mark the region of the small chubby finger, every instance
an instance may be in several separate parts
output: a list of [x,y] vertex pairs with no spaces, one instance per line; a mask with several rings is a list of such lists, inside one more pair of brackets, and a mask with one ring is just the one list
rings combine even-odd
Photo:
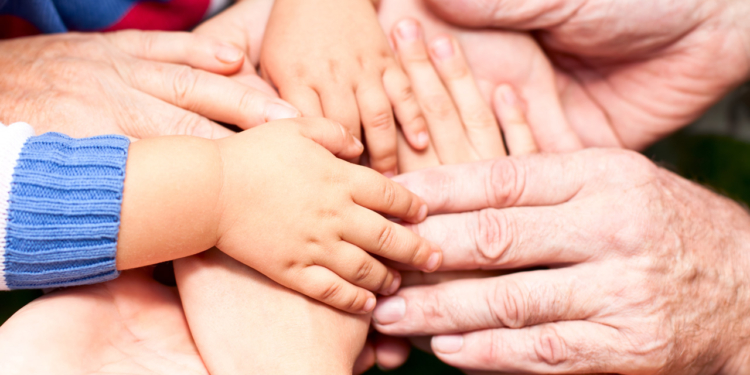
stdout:
[[358,157],[364,150],[363,144],[356,138],[342,125],[334,121],[323,118],[300,118],[302,119],[286,120],[280,121],[296,128],[301,135],[314,141],[322,146],[339,158],[348,159]]
[[415,95],[409,79],[400,67],[396,66],[386,69],[383,76],[383,83],[384,87],[393,107],[394,114],[400,125],[405,138],[410,146],[416,150],[420,151],[426,149],[429,144],[429,132],[428,127],[420,106]]
[[321,266],[308,266],[299,271],[301,273],[295,276],[295,280],[304,280],[304,282],[293,283],[291,287],[301,293],[340,310],[355,314],[365,314],[371,312],[374,308],[377,302],[374,294],[367,290],[356,286],[346,281],[332,271]]
[[359,167],[355,167],[355,172],[352,177],[350,189],[354,203],[363,207],[404,220],[410,223],[417,223],[422,221],[427,217],[428,211],[427,205],[422,200],[422,199],[397,183],[371,170]]
[[522,103],[512,86],[505,84],[499,86],[495,92],[493,100],[493,105],[498,116],[508,150],[510,155],[514,156],[539,153],[539,150],[529,124],[525,116]]
[[506,155],[499,126],[491,108],[485,101],[478,87],[470,68],[467,63],[459,44],[456,39],[448,35],[441,35],[431,41],[429,47],[430,56],[440,77],[450,93],[462,119],[468,137],[482,159],[489,159]]
[[363,128],[370,158],[370,164],[373,169],[390,177],[398,175],[397,162],[397,131],[391,105],[381,83],[377,82],[364,83],[356,89],[356,95]]
[[174,32],[126,30],[101,34],[109,41],[123,51],[139,59],[186,65],[213,73],[225,75],[235,73],[242,67],[245,56],[244,52],[235,46],[220,41],[212,37],[186,32]]
[[347,242],[341,242],[333,248],[334,255],[320,261],[319,264],[331,270],[345,280],[355,285],[383,295],[390,295],[396,292],[400,286],[401,282],[401,277],[398,271],[390,269],[361,249]]
[[642,348],[628,348],[622,344],[630,342],[615,327],[584,321],[567,321],[544,324],[522,329],[494,329],[454,335],[433,336],[431,345],[434,353],[444,362],[461,368],[516,373],[565,374],[576,373],[630,373],[638,370],[638,359],[628,354]]
[[362,139],[361,130],[360,113],[358,109],[357,99],[351,89],[343,86],[330,90],[319,93],[324,117],[335,121],[343,125],[355,138]]
[[404,227],[393,222],[372,211],[357,206],[349,216],[346,224],[341,233],[341,239],[350,243],[370,253],[398,262],[413,266],[423,271],[430,272],[437,270],[442,262],[442,251],[435,245],[423,239]]
[[306,117],[323,117],[324,114],[320,97],[317,91],[310,87],[306,86],[291,86],[293,87],[280,86],[279,89],[280,96],[296,108]]

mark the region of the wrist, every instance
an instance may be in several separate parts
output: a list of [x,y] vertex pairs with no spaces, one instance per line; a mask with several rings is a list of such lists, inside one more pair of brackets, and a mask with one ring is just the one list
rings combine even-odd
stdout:
[[222,166],[215,142],[197,137],[180,136],[176,137],[162,137],[138,141],[131,145],[127,166],[123,196],[120,235],[118,241],[117,266],[120,270],[140,267],[189,256],[213,247],[217,241],[217,228],[220,214],[218,201],[222,183]]

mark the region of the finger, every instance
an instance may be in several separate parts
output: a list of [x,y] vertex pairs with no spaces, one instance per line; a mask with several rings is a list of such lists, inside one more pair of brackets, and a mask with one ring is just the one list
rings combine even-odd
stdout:
[[597,249],[599,245],[606,247],[605,243],[599,244],[592,240],[591,232],[579,228],[590,228],[597,225],[596,219],[581,212],[590,212],[591,206],[581,208],[581,205],[560,207],[528,207],[501,209],[488,209],[458,214],[429,216],[423,223],[407,226],[416,234],[434,243],[444,251],[442,270],[501,269],[515,269],[558,264],[572,264],[585,262],[597,256]]
[[563,0],[532,0],[519,2],[498,0],[465,1],[443,0],[426,0],[431,10],[444,20],[459,25],[473,27],[497,27],[524,30],[540,29],[562,25],[571,19],[580,9],[580,3]]
[[323,266],[334,272],[345,280],[355,285],[383,295],[390,295],[396,292],[400,286],[401,282],[401,276],[397,271],[389,269],[367,253],[357,247],[345,242],[342,242],[334,248],[335,255],[327,257],[318,264]]
[[399,173],[405,173],[412,172],[417,170],[440,166],[440,161],[432,145],[428,143],[428,147],[425,150],[419,151],[412,148],[405,140],[403,134],[399,130],[398,135],[398,153],[399,157],[398,161],[399,165]]
[[120,124],[120,128],[125,129],[127,133],[139,139],[170,135],[188,135],[211,139],[217,139],[232,136],[234,132],[198,114],[174,106],[154,98],[137,90],[133,89],[132,95],[136,98],[137,107],[142,110],[139,114],[143,118],[129,119]]
[[511,273],[511,271],[499,270],[470,270],[468,271],[443,271],[431,273],[426,273],[418,271],[405,271],[400,273],[402,277],[401,287],[424,285],[435,285],[451,281],[471,279],[479,279],[495,277],[505,275]]
[[386,219],[372,211],[357,206],[347,222],[341,234],[341,239],[350,243],[370,253],[413,266],[423,271],[432,272],[440,266],[442,255],[440,249],[419,237],[409,230]]
[[434,39],[430,44],[430,55],[435,67],[446,86],[458,109],[468,137],[474,148],[482,159],[489,159],[505,155],[505,149],[498,124],[492,111],[485,101],[479,89],[457,41],[449,36],[441,36]]
[[374,345],[376,361],[379,368],[388,370],[397,368],[403,365],[408,358],[412,347],[408,341],[402,338],[398,338],[375,333],[375,340]]
[[[382,333],[401,336],[442,334],[499,328],[522,328],[549,322],[585,319],[595,314],[603,308],[606,298],[593,298],[604,293],[591,286],[591,282],[580,278],[580,270],[566,268],[547,270],[520,272],[488,279],[458,280],[432,286],[403,287],[396,296],[380,299],[373,316],[376,328]],[[430,311],[440,311],[440,314],[429,314]]]
[[601,152],[596,150],[585,150],[580,152],[565,154],[543,154],[504,158],[456,166],[445,166],[398,176],[393,179],[426,201],[431,214],[472,211],[487,208],[500,208],[516,206],[540,206],[561,204],[572,199],[583,189],[591,173],[598,173],[597,169],[606,167],[592,164],[595,160],[607,164],[607,159],[592,155]]
[[365,168],[355,168],[350,188],[354,203],[363,207],[413,223],[420,222],[426,218],[428,213],[428,208],[420,198],[400,185],[385,177]]
[[384,91],[381,82],[365,83],[356,89],[356,94],[370,160],[371,167],[377,171],[385,174],[390,177],[397,175],[397,131],[390,102]]
[[[571,321],[545,324],[523,329],[495,329],[456,335],[432,337],[432,346],[434,353],[443,361],[453,366],[470,369],[509,372],[553,374],[586,373],[626,373],[637,372],[638,361],[622,352],[623,342],[628,342],[615,327],[582,321]],[[631,348],[635,351],[641,348]]]
[[303,118],[294,120],[294,125],[301,135],[314,141],[322,146],[339,158],[346,159],[351,159],[357,157],[363,152],[364,148],[361,142],[357,139],[343,126],[333,121],[322,118]]
[[394,36],[397,51],[403,67],[412,83],[413,88],[427,122],[431,140],[442,163],[451,164],[475,160],[471,147],[460,118],[451,98],[434,69],[428,55],[422,36],[421,29],[416,21],[407,19],[400,22],[395,29]]
[[[285,285],[303,294],[340,310],[355,314],[363,314],[371,312],[374,309],[376,302],[375,296],[370,292],[362,288],[357,287],[344,280],[332,271],[320,266],[309,266],[300,271],[300,274],[296,275]],[[305,280],[305,282],[298,282],[298,280]]]
[[495,92],[493,103],[500,122],[505,140],[510,154],[515,156],[538,153],[539,151],[530,127],[523,112],[521,103],[513,88],[508,85],[501,85]]
[[312,88],[304,86],[296,86],[291,88],[281,87],[279,88],[280,96],[296,108],[306,117],[323,117],[323,111],[321,101],[318,92]]
[[320,95],[324,117],[336,121],[342,125],[356,138],[361,139],[361,131],[360,115],[356,98],[350,88],[341,87],[328,91],[322,92]]
[[101,34],[114,45],[125,52],[140,59],[176,64],[182,64],[213,73],[225,75],[235,73],[242,67],[245,55],[242,50],[232,45],[223,43],[216,39],[206,36],[185,32],[169,32],[126,30]]
[[399,67],[393,67],[385,71],[383,78],[383,83],[386,93],[392,104],[394,113],[410,146],[416,150],[424,150],[429,144],[429,133],[427,124],[408,77]]
[[257,90],[236,82],[230,78],[183,66],[141,61],[126,68],[129,73],[128,80],[133,87],[178,107],[197,113],[213,120],[233,124],[245,129],[275,120],[299,117],[298,111],[280,99],[271,97]]

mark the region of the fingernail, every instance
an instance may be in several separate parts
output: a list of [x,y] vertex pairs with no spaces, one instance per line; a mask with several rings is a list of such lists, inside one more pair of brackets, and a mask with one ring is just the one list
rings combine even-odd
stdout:
[[406,306],[405,305],[405,298],[398,296],[393,297],[381,298],[373,313],[373,320],[378,324],[385,325],[394,323],[404,318]]
[[416,40],[419,36],[419,28],[417,24],[414,20],[404,20],[399,23],[397,27],[397,31],[401,39],[405,41],[411,41]]
[[462,335],[446,335],[444,336],[434,336],[432,340],[432,349],[437,352],[445,354],[451,354],[460,351],[464,343],[464,339]]
[[425,265],[427,271],[432,271],[436,269],[440,260],[440,254],[436,252],[436,253],[431,254],[426,264]]
[[418,145],[422,147],[426,147],[428,144],[429,140],[429,136],[428,132],[425,131],[421,132],[417,135],[417,141]]
[[360,150],[362,150],[364,149],[364,145],[363,144],[357,137],[353,137],[356,145]]
[[229,64],[234,63],[240,60],[243,56],[243,52],[237,48],[233,46],[227,45],[221,45],[218,49],[215,55],[216,58],[221,61]]
[[501,87],[501,94],[502,98],[506,105],[514,107],[518,105],[518,98],[514,91],[512,87],[505,85]]
[[367,313],[371,312],[375,307],[377,302],[375,297],[370,297],[366,302],[363,308],[363,311]]
[[299,117],[299,112],[296,110],[287,106],[281,104],[277,104],[273,103],[268,105],[266,109],[266,121],[270,121],[295,118]]
[[418,216],[418,221],[420,222],[425,220],[427,216],[428,212],[428,208],[426,204],[425,204],[419,209]]
[[402,279],[400,275],[397,272],[391,285],[387,291],[386,292],[387,295],[391,295],[395,293],[399,289]]
[[394,171],[386,171],[388,172],[384,172],[383,175],[384,176],[387,178],[391,179],[392,178],[396,175],[396,172]]
[[434,55],[439,59],[446,59],[454,57],[454,51],[453,46],[449,38],[445,37],[440,37],[431,42],[431,49]]

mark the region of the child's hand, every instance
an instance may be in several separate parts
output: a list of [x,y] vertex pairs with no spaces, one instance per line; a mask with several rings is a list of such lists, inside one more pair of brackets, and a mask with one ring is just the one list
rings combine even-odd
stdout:
[[363,126],[371,165],[378,172],[393,174],[397,172],[397,134],[393,112],[400,123],[407,141],[415,148],[421,150],[428,145],[429,137],[421,110],[412,93],[409,81],[394,58],[386,37],[379,25],[371,0],[277,0],[271,15],[262,48],[261,67],[263,72],[278,88],[282,97],[301,111],[303,115],[317,117],[324,116],[342,123],[356,136],[360,137],[360,122]]
[[385,218],[374,211],[412,222],[420,222],[427,216],[427,209],[422,200],[402,187],[372,170],[346,162],[335,157],[354,158],[364,149],[341,125],[323,119],[279,120],[217,142],[223,165],[223,179],[219,201],[218,248],[283,285],[338,308],[355,313],[370,312],[375,306],[375,296],[366,289],[385,294],[394,293],[400,284],[399,274],[383,265],[367,252],[429,271],[437,270],[442,258],[440,250],[403,227]]

